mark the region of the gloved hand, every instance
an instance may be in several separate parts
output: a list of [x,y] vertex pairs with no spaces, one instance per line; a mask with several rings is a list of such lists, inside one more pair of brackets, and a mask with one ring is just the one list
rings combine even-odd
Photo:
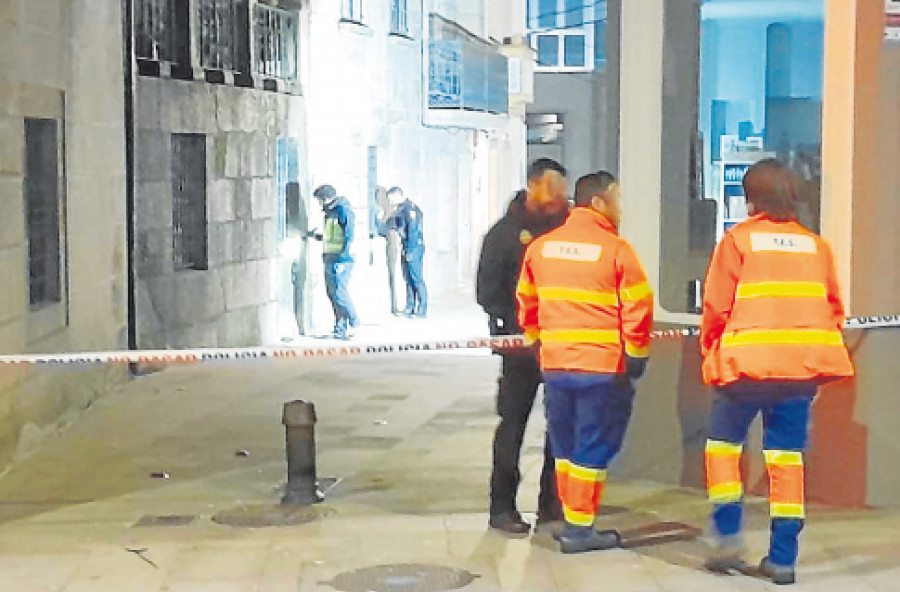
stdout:
[[637,358],[626,355],[625,358],[625,372],[628,377],[632,379],[637,379],[641,378],[645,371],[647,362],[647,358]]

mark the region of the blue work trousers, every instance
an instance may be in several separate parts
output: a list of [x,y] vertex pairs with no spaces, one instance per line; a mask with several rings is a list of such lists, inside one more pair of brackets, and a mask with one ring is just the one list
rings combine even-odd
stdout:
[[[750,424],[758,414],[762,415],[764,433],[763,446],[765,450],[803,451],[807,443],[809,417],[811,403],[816,391],[815,385],[805,383],[801,384],[754,382],[731,385],[718,389],[712,403],[710,439],[743,446],[747,436]],[[774,565],[793,566],[796,562],[798,551],[798,536],[805,522],[801,519],[772,517],[771,524],[769,559]],[[718,536],[731,536],[740,533],[743,513],[742,502],[715,504],[711,516],[713,526]]]
[[634,391],[631,381],[623,375],[594,373],[549,371],[543,373],[547,394],[547,414],[552,453],[555,458],[567,460],[581,467],[601,469],[606,469],[621,448],[632,410]]

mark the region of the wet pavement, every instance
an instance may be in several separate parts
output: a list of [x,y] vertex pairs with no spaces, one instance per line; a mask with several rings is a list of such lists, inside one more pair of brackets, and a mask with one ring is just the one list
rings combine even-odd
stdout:
[[[483,350],[398,354],[328,360],[270,360],[183,366],[137,378],[86,410],[80,419],[0,478],[0,591],[246,592],[387,590],[394,592],[458,589],[469,591],[707,591],[775,589],[770,583],[746,575],[718,576],[700,568],[709,549],[702,539],[576,555],[561,555],[547,530],[516,540],[487,529],[487,493],[498,359]],[[797,591],[900,591],[900,512],[881,510],[851,511],[813,506],[802,542]],[[265,527],[225,525],[215,520],[231,512],[275,512],[285,484],[285,435],[281,420],[282,404],[297,398],[315,402],[318,475],[332,485],[324,503],[310,507],[301,519]],[[622,482],[612,475],[597,527],[626,529],[662,521],[677,521],[704,528],[707,508],[704,492],[644,481]],[[355,343],[460,338],[482,333],[479,312],[463,299],[436,305],[428,322],[386,317],[361,326]],[[520,509],[533,522],[544,420],[537,408],[525,439]],[[752,498],[747,516],[749,561],[764,554],[768,538],[765,501]],[[326,344],[326,339],[299,338],[294,344]]]

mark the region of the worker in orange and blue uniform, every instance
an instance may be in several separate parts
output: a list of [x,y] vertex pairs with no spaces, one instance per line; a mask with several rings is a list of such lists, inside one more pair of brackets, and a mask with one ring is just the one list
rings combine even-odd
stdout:
[[799,534],[804,525],[805,507],[803,451],[806,447],[810,407],[820,383],[853,375],[853,367],[841,335],[844,316],[831,250],[823,239],[796,222],[796,192],[791,174],[778,161],[768,158],[750,167],[743,181],[750,217],[727,232],[714,251],[706,278],[701,330],[702,371],[704,382],[716,388],[705,455],[709,497],[712,503],[711,534],[716,548],[706,567],[719,573],[743,569],[741,532],[743,487],[740,470],[740,459],[750,422],[761,413],[764,430],[764,453],[769,482],[770,548],[759,569],[776,584],[794,583]]
[[603,171],[581,177],[576,184],[575,207],[563,225],[533,242],[526,251],[517,291],[518,319],[527,337],[539,344],[540,362],[547,393],[547,413],[552,452],[555,460],[557,486],[566,523],[558,538],[564,554],[619,547],[620,535],[614,530],[597,531],[592,527],[601,502],[609,464],[620,449],[631,414],[634,391],[631,381],[643,375],[649,349],[654,298],[634,249],[617,232],[621,211],[619,188],[612,175]]

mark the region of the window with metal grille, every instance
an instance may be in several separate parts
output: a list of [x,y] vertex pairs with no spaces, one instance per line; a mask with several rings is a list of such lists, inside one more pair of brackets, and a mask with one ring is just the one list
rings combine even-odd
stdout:
[[361,23],[363,18],[362,9],[362,0],[342,0],[342,15],[343,19],[355,22]]
[[188,59],[188,3],[178,0],[136,0],[134,5],[135,31],[134,37],[135,53],[138,58],[175,63],[186,63]]
[[208,255],[206,173],[206,137],[202,134],[173,134],[171,140],[172,204],[173,240],[173,261],[175,270],[208,268]]
[[24,191],[27,242],[28,246],[29,304],[34,309],[61,301],[61,271],[62,267],[60,245],[60,177],[58,131],[57,120],[25,118],[25,168]]
[[408,35],[407,10],[407,0],[392,0],[391,7],[391,32],[395,34],[404,35]]
[[205,69],[227,71],[242,71],[242,54],[246,45],[247,25],[246,2],[238,0],[196,0],[198,12],[199,46],[200,64]]
[[255,41],[255,71],[264,76],[289,80],[296,80],[298,73],[298,21],[297,14],[276,8],[256,3],[254,7]]

